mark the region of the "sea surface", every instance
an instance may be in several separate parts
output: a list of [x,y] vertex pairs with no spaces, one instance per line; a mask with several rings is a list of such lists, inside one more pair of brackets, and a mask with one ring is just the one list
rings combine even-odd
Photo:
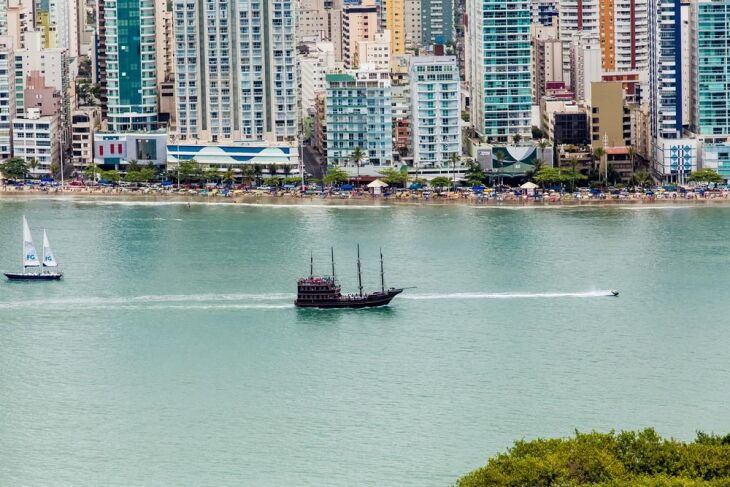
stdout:
[[[60,283],[0,283],[0,485],[210,486],[447,486],[520,438],[569,435],[578,431],[656,427],[659,433],[692,440],[697,430],[730,433],[730,207],[482,208],[459,206],[242,206],[1,199],[0,204],[0,270],[18,270],[21,258],[21,217],[26,214],[39,246],[45,227],[66,276]],[[335,246],[336,274],[348,291],[356,289],[355,244],[361,245],[365,286],[379,287],[378,248],[385,256],[386,285],[413,286],[385,309],[319,311],[294,309],[295,279],[308,273],[311,250],[317,272],[328,272],[330,246]],[[612,287],[621,291],[619,298],[606,296]]]

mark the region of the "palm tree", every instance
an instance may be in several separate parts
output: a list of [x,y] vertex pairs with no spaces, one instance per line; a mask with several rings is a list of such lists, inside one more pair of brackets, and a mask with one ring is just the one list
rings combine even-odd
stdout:
[[365,156],[364,152],[361,147],[357,146],[353,151],[351,155],[352,160],[355,164],[357,169],[357,182],[358,188],[360,185],[360,165],[362,160]]
[[228,165],[222,179],[224,182],[228,182],[229,184],[233,185],[235,181],[235,174],[232,165]]
[[242,173],[242,183],[250,183],[255,180],[256,176],[256,174],[255,167],[249,166],[245,166]]
[[455,152],[451,154],[450,159],[451,164],[452,168],[452,174],[454,192],[456,189],[456,173],[455,175],[456,163],[460,160],[459,155]]
[[254,175],[254,179],[256,186],[259,186],[260,179],[263,172],[263,168],[260,165],[256,164],[253,167]]
[[31,158],[28,163],[28,167],[30,170],[31,178],[32,178],[34,174],[36,169],[39,165],[39,164],[36,158]]
[[578,160],[575,156],[570,158],[571,174],[571,191],[574,192],[575,190],[575,180],[577,169],[578,164]]
[[533,175],[537,173],[545,164],[544,157],[544,152],[549,144],[548,140],[542,137],[537,144],[538,148],[538,153],[533,171]]
[[[600,170],[600,165],[603,161],[604,156],[606,156],[606,152],[604,148],[602,147],[597,147],[593,152],[593,159],[598,162],[598,167]],[[605,182],[607,186],[607,176]],[[600,180],[600,175],[599,178]]]
[[513,136],[513,143],[518,146],[522,139],[522,136],[518,133],[514,135]]

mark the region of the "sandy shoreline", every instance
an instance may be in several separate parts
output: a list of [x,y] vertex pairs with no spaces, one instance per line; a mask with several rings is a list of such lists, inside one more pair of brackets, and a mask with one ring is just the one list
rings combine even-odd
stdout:
[[412,206],[421,207],[453,205],[494,208],[504,207],[508,208],[525,207],[543,208],[616,207],[622,206],[641,207],[713,206],[730,204],[730,198],[723,196],[715,196],[707,198],[691,197],[644,198],[578,199],[570,197],[552,201],[513,197],[502,199],[491,198],[480,201],[474,198],[452,197],[436,197],[428,199],[405,197],[387,197],[366,195],[351,197],[329,196],[325,197],[317,196],[275,195],[248,193],[225,197],[214,195],[209,196],[188,194],[152,192],[148,193],[117,191],[94,191],[71,189],[60,191],[49,191],[4,189],[0,188],[0,201],[39,200],[60,200],[107,204],[122,203],[134,204],[209,205],[274,206],[288,207],[293,206],[318,206],[333,207],[340,206],[363,207]]

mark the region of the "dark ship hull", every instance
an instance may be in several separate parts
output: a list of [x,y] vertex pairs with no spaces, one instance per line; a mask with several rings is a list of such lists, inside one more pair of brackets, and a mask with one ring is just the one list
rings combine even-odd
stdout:
[[376,307],[388,305],[394,297],[401,293],[404,289],[392,288],[382,292],[375,292],[361,296],[357,295],[346,295],[334,296],[330,299],[324,299],[310,300],[298,298],[294,303],[296,307],[305,308],[335,309],[336,308],[351,308],[355,309],[362,308]]
[[10,280],[58,280],[62,278],[63,273],[5,273],[4,275]]

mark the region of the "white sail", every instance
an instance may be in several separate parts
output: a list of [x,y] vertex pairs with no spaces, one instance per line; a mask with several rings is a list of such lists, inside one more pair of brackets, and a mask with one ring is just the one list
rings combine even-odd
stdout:
[[33,242],[32,237],[26,218],[23,216],[23,267],[36,267],[41,265],[37,257],[37,252]]
[[44,228],[43,235],[43,267],[57,267],[57,263],[54,256],[52,251],[50,245],[45,229]]

